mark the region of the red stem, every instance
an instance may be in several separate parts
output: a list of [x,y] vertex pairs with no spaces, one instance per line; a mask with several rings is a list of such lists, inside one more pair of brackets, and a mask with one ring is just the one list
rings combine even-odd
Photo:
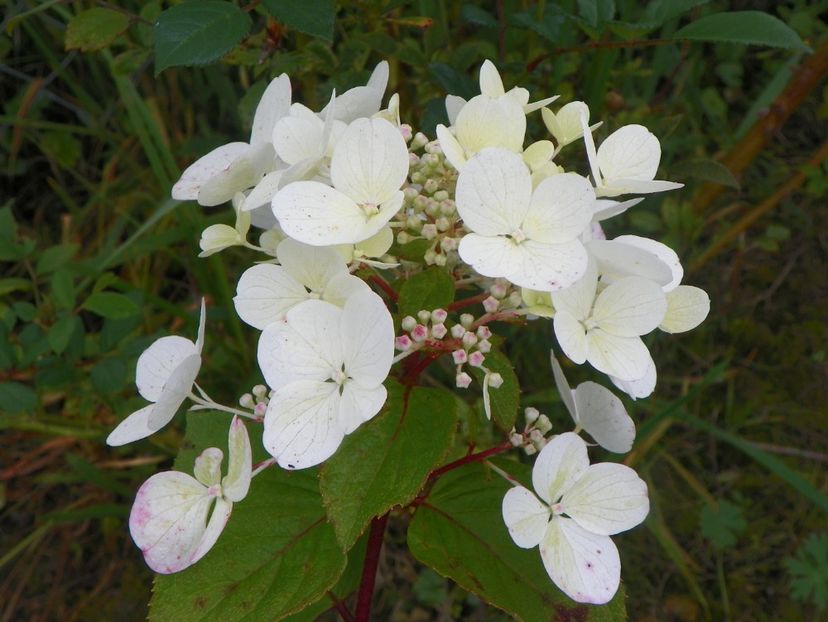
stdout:
[[501,444],[483,451],[476,453],[469,454],[457,460],[447,464],[431,472],[429,476],[429,480],[433,480],[450,471],[472,462],[484,461],[487,458],[512,449],[513,445],[508,440]]
[[334,609],[337,611],[344,622],[354,622],[354,618],[343,601],[339,600],[333,592],[329,591],[327,593],[328,597],[332,600]]
[[372,520],[369,535],[357,601],[355,616],[355,622],[369,622],[377,569],[385,530],[389,515],[387,513]]
[[467,307],[482,302],[490,296],[489,292],[485,292],[480,294],[453,302],[447,306],[447,311],[452,311]]
[[393,302],[397,302],[399,297],[397,292],[391,287],[391,285],[380,276],[376,274],[372,274],[369,278],[370,281],[375,284],[383,290]]

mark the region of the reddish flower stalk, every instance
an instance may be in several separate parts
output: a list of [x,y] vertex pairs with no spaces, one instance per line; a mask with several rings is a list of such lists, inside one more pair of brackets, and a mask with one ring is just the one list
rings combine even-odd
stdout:
[[379,275],[373,274],[367,279],[371,282],[378,286],[392,301],[396,303],[399,297],[398,293],[394,290],[388,282]]
[[459,459],[445,465],[431,472],[428,479],[433,480],[450,471],[470,463],[482,461],[490,457],[507,451],[514,448],[510,441],[505,441],[499,445],[476,453],[471,453]]
[[389,515],[387,513],[382,516],[374,518],[371,524],[360,585],[358,593],[354,622],[369,622],[377,569],[385,530]]

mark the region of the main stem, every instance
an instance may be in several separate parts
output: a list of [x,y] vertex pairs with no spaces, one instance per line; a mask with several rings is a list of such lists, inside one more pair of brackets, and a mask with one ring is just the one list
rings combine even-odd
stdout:
[[355,616],[355,622],[369,622],[377,569],[385,530],[389,515],[387,513],[379,517],[372,519],[358,595]]

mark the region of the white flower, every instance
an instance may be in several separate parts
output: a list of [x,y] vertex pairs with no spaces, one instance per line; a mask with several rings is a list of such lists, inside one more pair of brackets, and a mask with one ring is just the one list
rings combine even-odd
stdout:
[[333,249],[308,246],[286,238],[278,245],[276,253],[280,265],[265,263],[256,265],[246,270],[240,278],[234,302],[237,313],[242,320],[261,331],[271,323],[283,319],[288,310],[306,300],[319,298],[343,308],[348,297],[357,292],[367,290],[368,286],[359,278],[350,274],[346,265],[339,254]]
[[629,193],[642,194],[666,191],[683,187],[683,184],[654,179],[660,161],[661,151],[658,139],[644,127],[640,125],[627,125],[620,128],[607,137],[596,151],[591,131],[588,130],[586,117],[581,115],[581,124],[591,170],[595,183],[597,196],[612,197]]
[[[581,101],[575,101],[565,104],[556,114],[546,107],[541,110],[544,123],[557,142],[556,153],[563,147],[581,138],[585,132],[580,122],[582,114],[589,121],[590,112],[587,104]],[[589,127],[590,133],[598,128],[602,123],[600,122]]]
[[331,160],[331,179],[334,187],[315,181],[300,181],[289,184],[279,191],[273,199],[273,211],[283,231],[296,240],[316,246],[356,243],[373,236],[398,212],[403,202],[403,193],[400,189],[407,176],[409,164],[408,149],[397,127],[383,119],[358,119],[350,124],[338,141]]
[[573,173],[561,174],[545,179],[533,192],[530,174],[520,156],[501,148],[490,148],[482,151],[465,166],[459,175],[456,192],[457,211],[470,231],[460,242],[459,253],[463,260],[484,276],[505,278],[517,285],[539,291],[550,291],[568,286],[580,278],[586,266],[588,254],[577,237],[591,220],[594,194],[588,181]]
[[636,380],[643,377],[652,361],[649,351],[640,337],[654,330],[664,318],[667,308],[666,296],[659,285],[644,278],[632,276],[617,280],[598,293],[598,273],[594,261],[590,260],[584,277],[570,288],[551,293],[555,311],[554,328],[557,339],[565,355],[578,365],[587,361],[599,371],[626,381]]
[[251,218],[250,214],[241,210],[246,197],[240,192],[233,197],[233,205],[236,215],[234,228],[224,224],[217,224],[207,227],[202,233],[199,244],[202,251],[198,257],[205,257],[221,251],[233,246],[245,245],[247,236],[251,223]]
[[196,342],[177,336],[162,337],[154,342],[138,359],[136,373],[136,385],[141,396],[153,403],[134,412],[121,422],[109,435],[106,442],[111,446],[120,446],[149,436],[170,422],[183,402],[190,393],[201,366],[201,355],[203,347],[206,310],[204,300],[202,300],[198,333]]
[[240,501],[247,495],[251,479],[251,447],[247,431],[241,419],[234,417],[229,430],[229,458],[227,475],[221,479],[222,450],[212,447],[202,452],[195,462],[194,477],[177,471],[168,471],[153,475],[139,489],[129,517],[130,532],[136,545],[141,548],[146,562],[156,573],[167,574],[178,572],[194,564],[210,550],[220,535],[231,513],[233,503]]
[[533,487],[540,498],[524,487],[517,486],[507,491],[502,504],[503,519],[514,542],[523,549],[538,546],[545,569],[555,584],[574,601],[602,605],[611,600],[618,588],[620,580],[620,560],[617,548],[609,536],[632,528],[642,522],[649,512],[649,502],[646,483],[629,467],[612,463],[589,464],[586,445],[580,437],[570,432],[554,437],[539,453],[532,472]]
[[606,388],[594,382],[589,381],[579,384],[575,390],[571,389],[560,365],[552,353],[551,362],[556,385],[562,401],[569,412],[578,429],[584,429],[602,448],[615,453],[626,453],[631,449],[635,436],[635,426],[621,401]]
[[349,123],[360,118],[370,118],[380,110],[381,102],[387,86],[389,75],[389,66],[387,61],[381,61],[374,69],[366,85],[352,88],[336,97],[334,101],[321,111],[321,115],[326,115],[329,106],[335,106],[334,120]]
[[369,289],[352,295],[341,309],[324,301],[310,300],[293,307],[282,320],[267,326],[261,336],[258,349],[259,365],[269,386],[273,389],[264,423],[263,444],[283,468],[296,469],[311,467],[324,461],[336,451],[345,436],[378,413],[385,402],[387,393],[383,383],[389,372],[394,352],[394,332],[392,318],[381,298]]
[[236,193],[257,185],[264,175],[274,168],[274,150],[271,141],[273,128],[279,118],[287,114],[290,106],[291,92],[289,78],[283,74],[271,82],[265,91],[255,113],[250,143],[234,142],[218,147],[198,160],[187,168],[172,189],[172,198],[179,200],[197,200],[199,204],[207,206],[217,205],[232,199]]
[[382,262],[377,259],[386,254],[392,246],[394,239],[393,231],[389,225],[385,225],[380,231],[369,238],[355,244],[337,245],[335,249],[347,264],[362,263],[381,269],[393,268],[400,264]]

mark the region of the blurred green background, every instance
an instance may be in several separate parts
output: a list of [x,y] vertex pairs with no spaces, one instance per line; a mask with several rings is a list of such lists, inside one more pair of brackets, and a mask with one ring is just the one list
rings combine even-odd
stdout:
[[[145,441],[114,450],[102,442],[115,424],[142,403],[132,384],[136,357],[155,337],[173,333],[194,336],[198,299],[206,295],[211,309],[211,346],[201,378],[228,402],[260,381],[255,366],[255,332],[238,321],[231,300],[245,257],[243,250],[197,259],[199,232],[210,223],[232,223],[232,210],[171,201],[168,191],[182,169],[208,150],[231,140],[246,140],[254,107],[270,78],[290,73],[295,100],[319,110],[332,92],[363,83],[379,59],[392,64],[388,94],[400,93],[403,120],[430,135],[443,118],[445,93],[468,96],[476,91],[477,68],[486,57],[496,61],[507,85],[529,87],[534,99],[560,93],[560,103],[583,98],[603,125],[598,138],[627,123],[643,123],[663,141],[659,178],[686,182],[684,190],[653,197],[610,223],[608,234],[628,232],[660,239],[677,249],[688,273],[684,282],[706,288],[713,302],[709,320],[688,335],[661,336],[650,343],[660,374],[654,397],[627,405],[639,425],[639,443],[627,460],[650,484],[653,510],[645,525],[619,539],[631,620],[819,620],[828,617],[828,449],[828,276],[828,142],[828,34],[826,1],[517,1],[480,2],[309,0],[304,9],[337,15],[332,27],[304,24],[290,13],[301,3],[241,2],[252,23],[249,34],[220,61],[203,67],[154,70],[153,23],[167,2],[8,1],[0,35],[2,193],[0,217],[0,620],[145,620],[152,577],[128,536],[125,518],[141,480],[170,465],[183,435],[179,423]],[[377,620],[495,620],[506,619],[408,556],[402,519],[393,524],[380,571],[375,615]],[[811,48],[773,47],[677,39],[679,28],[708,15],[741,10],[762,11],[783,21]],[[552,332],[545,323],[515,334],[509,347],[530,404],[565,422],[546,365]],[[536,139],[546,135],[537,113],[530,118],[529,134]],[[586,173],[583,155],[572,147],[562,155]],[[90,21],[72,19],[91,9],[108,10]],[[571,381],[589,378],[588,370],[571,368]]]

